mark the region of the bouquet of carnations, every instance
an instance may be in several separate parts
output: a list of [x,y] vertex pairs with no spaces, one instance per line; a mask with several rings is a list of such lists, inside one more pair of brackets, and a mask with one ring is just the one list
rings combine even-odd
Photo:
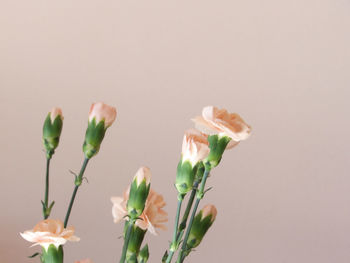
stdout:
[[[177,167],[175,182],[177,193],[177,206],[171,241],[163,256],[159,261],[169,263],[174,259],[178,263],[182,263],[202,241],[206,233],[215,220],[217,213],[215,206],[208,204],[198,211],[200,202],[211,188],[206,189],[206,184],[214,167],[219,165],[225,150],[233,148],[241,141],[249,137],[251,129],[238,114],[228,112],[224,109],[208,106],[203,109],[202,115],[193,119],[196,129],[190,129],[185,132],[183,140],[181,157]],[[49,169],[52,158],[59,144],[63,123],[63,117],[61,108],[54,108],[48,113],[43,126],[43,142],[46,158],[45,194],[42,203],[43,220],[36,224],[33,228],[20,234],[26,240],[42,247],[41,251],[29,256],[33,258],[39,256],[42,263],[64,263],[63,248],[67,241],[80,241],[74,234],[75,228],[67,225],[78,190],[82,186],[84,179],[84,173],[91,158],[95,156],[99,151],[107,129],[112,125],[116,118],[116,109],[103,103],[93,103],[88,118],[88,124],[83,145],[84,160],[79,174],[75,174],[73,193],[65,216],[64,221],[49,218],[55,202],[49,202]],[[151,173],[149,167],[140,167],[122,197],[112,197],[112,213],[115,223],[125,221],[123,234],[124,242],[120,255],[119,263],[144,263],[148,261],[151,247],[147,244],[143,245],[143,241],[147,232],[156,235],[158,229],[166,230],[165,224],[168,220],[168,215],[164,210],[165,202],[162,196],[151,188]],[[92,261],[87,259],[75,263],[87,263]],[[183,210],[183,203],[186,203]]]

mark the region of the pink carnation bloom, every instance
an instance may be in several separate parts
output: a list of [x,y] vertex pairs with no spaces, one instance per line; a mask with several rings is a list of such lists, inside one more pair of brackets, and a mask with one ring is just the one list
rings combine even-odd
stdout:
[[250,135],[251,131],[251,127],[247,124],[245,122],[238,114],[234,113],[228,113],[226,109],[219,109],[213,106],[208,106],[204,108],[203,107],[202,116],[198,116],[193,119],[195,123],[197,129],[209,135],[217,134],[220,136],[227,136],[232,139],[229,144],[227,148],[231,148],[237,144],[241,141],[247,139]]
[[59,220],[49,219],[41,221],[31,230],[25,231],[24,233],[20,233],[23,238],[28,241],[34,243],[33,246],[37,245],[41,245],[43,247],[47,250],[51,244],[55,245],[57,248],[61,245],[63,245],[68,241],[79,241],[80,239],[74,235],[74,227],[64,228],[63,222]]
[[[143,220],[136,220],[136,226],[140,227],[141,229],[150,231],[152,234],[157,235],[156,228],[166,230],[164,223],[168,221],[167,213],[162,209],[166,204],[164,201],[163,197],[151,189],[145,204],[145,208],[140,218]],[[130,187],[129,187],[124,193],[123,197],[112,197],[111,200],[113,204],[112,213],[115,223],[119,222],[123,219],[128,220],[127,216],[127,209],[126,207],[129,196]]]

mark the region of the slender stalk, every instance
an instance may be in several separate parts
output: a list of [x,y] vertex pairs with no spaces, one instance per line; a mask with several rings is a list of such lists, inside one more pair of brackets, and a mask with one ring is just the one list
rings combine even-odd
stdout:
[[180,232],[186,228],[186,226],[188,218],[190,211],[191,210],[195,195],[197,191],[199,183],[199,181],[195,181],[193,187],[192,191],[187,204],[185,212],[183,216],[180,224],[179,227],[177,239],[179,238]]
[[197,210],[199,205],[200,199],[197,198],[194,206],[193,211],[191,215],[190,221],[187,229],[186,232],[182,245],[180,252],[178,256],[177,263],[182,263],[185,255],[184,253],[186,250],[187,245],[187,241],[189,237],[190,232],[194,219],[195,215],[195,211]]
[[122,253],[120,260],[120,263],[124,263],[125,262],[127,250],[131,235],[131,234],[135,221],[134,219],[130,219],[130,221],[127,229],[126,236],[125,236],[123,248]]
[[181,206],[183,201],[184,196],[179,194],[178,199],[177,211],[176,214],[174,228],[173,236],[173,240],[170,246],[169,253],[167,258],[166,263],[170,263],[174,254],[174,253],[177,249],[177,242],[178,244],[177,236],[178,238],[179,219],[181,210]]
[[185,253],[187,245],[187,241],[189,237],[192,226],[196,212],[198,208],[200,202],[203,197],[205,192],[204,193],[205,184],[210,172],[210,166],[206,166],[203,178],[201,184],[196,196],[196,200],[191,216],[185,235],[181,248],[181,249],[178,256],[177,263],[182,263],[185,257]]
[[66,215],[64,223],[64,226],[66,229],[68,222],[71,211],[78,189],[82,183],[84,173],[89,160],[88,158],[85,158],[79,174],[80,175],[76,176],[75,182],[75,186],[69,205]]
[[[182,229],[183,231],[186,227],[187,222],[189,214],[191,210],[196,192],[197,192],[198,186],[200,181],[196,180],[194,183],[193,188],[191,192],[191,194],[188,200],[184,215],[182,217],[180,225],[179,224],[176,236],[176,243],[177,241],[177,244],[182,237],[183,233]],[[173,255],[176,251],[177,250],[173,251],[170,249],[166,262],[171,262]],[[169,259],[170,257],[170,261],[168,261]],[[173,242],[172,245],[174,242],[173,240]]]
[[44,219],[46,219],[48,218],[50,213],[49,213],[48,209],[49,203],[48,205],[49,195],[49,172],[50,162],[51,158],[47,158],[46,163],[46,174],[45,189],[45,193],[44,204],[45,210],[43,211]]

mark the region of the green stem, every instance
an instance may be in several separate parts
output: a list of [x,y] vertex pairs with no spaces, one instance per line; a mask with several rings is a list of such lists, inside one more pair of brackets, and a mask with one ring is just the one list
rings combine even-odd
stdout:
[[178,231],[179,225],[178,227],[179,221],[179,219],[181,210],[181,206],[183,201],[184,195],[179,194],[178,199],[177,211],[176,214],[174,228],[173,236],[173,240],[170,246],[169,254],[167,258],[166,263],[170,263],[174,254],[174,253],[177,249],[177,243]]
[[127,250],[131,235],[131,234],[135,221],[134,219],[130,219],[130,221],[127,230],[124,242],[122,253],[120,260],[120,263],[124,263],[125,262]]
[[47,158],[46,163],[46,175],[45,190],[45,194],[44,205],[45,209],[43,211],[44,219],[47,219],[49,217],[50,213],[50,211],[48,211],[49,190],[49,170],[50,162],[51,158]]
[[182,263],[185,257],[185,253],[187,245],[187,241],[189,237],[191,229],[195,216],[197,210],[200,202],[204,195],[204,190],[207,178],[208,178],[211,168],[210,166],[206,166],[203,178],[201,183],[200,188],[197,193],[196,197],[196,201],[193,209],[192,212],[188,227],[187,228],[183,242],[181,248],[180,252],[178,256],[177,263]]
[[189,198],[185,212],[183,216],[180,224],[179,227],[177,239],[178,239],[181,232],[181,231],[185,229],[186,227],[187,222],[190,211],[191,210],[195,195],[197,191],[199,183],[199,181],[195,181],[193,187],[191,194]]
[[66,228],[68,223],[69,218],[74,201],[77,193],[78,189],[82,183],[84,173],[89,160],[88,158],[85,158],[79,174],[80,175],[76,176],[75,183],[75,187],[70,201],[68,209],[66,215],[64,223],[64,228]]

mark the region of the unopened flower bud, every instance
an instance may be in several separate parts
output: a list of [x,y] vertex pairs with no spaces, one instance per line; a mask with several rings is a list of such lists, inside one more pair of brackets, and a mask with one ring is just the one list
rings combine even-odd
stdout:
[[217,210],[215,206],[211,205],[207,205],[203,207],[203,208],[195,217],[193,223],[187,243],[187,248],[190,250],[198,246],[201,242],[204,236],[215,220],[217,214]]
[[196,172],[194,168],[190,162],[188,161],[183,162],[182,159],[181,159],[178,165],[177,170],[175,185],[179,194],[184,195],[190,191],[192,189],[195,177]]
[[130,190],[129,199],[127,203],[127,211],[130,218],[135,219],[141,215],[144,209],[147,198],[149,193],[150,187],[150,183],[151,173],[149,168],[147,167],[141,167],[137,172],[134,178],[130,187]]
[[63,118],[62,111],[60,108],[54,107],[48,114],[45,120],[43,127],[43,143],[46,151],[47,157],[49,160],[51,158],[54,153],[54,152],[57,147],[58,146],[61,133],[63,124]]
[[149,251],[147,243],[142,249],[139,254],[138,259],[138,263],[146,263],[148,261],[149,257]]
[[83,150],[85,157],[89,159],[98,153],[101,144],[106,132],[107,128],[110,127],[116,118],[116,110],[115,108],[101,102],[92,104],[90,109],[88,127],[86,131],[85,140],[83,146]]
[[230,149],[238,144],[240,141],[245,140],[250,136],[251,132],[251,127],[236,113],[230,113],[225,109],[219,109],[213,106],[208,106],[203,108],[202,112],[202,116],[199,116],[193,119],[195,123],[197,129],[206,134],[209,135],[208,140],[209,141],[210,153],[207,159],[210,163],[211,167],[212,168],[218,165],[222,157],[223,152],[227,149]]
[[189,129],[191,130],[186,131],[184,137],[182,147],[182,156],[177,168],[177,173],[175,185],[179,193],[183,195],[190,191],[192,188],[197,171],[197,167],[201,165],[203,159],[207,157],[209,153],[209,150],[207,136],[194,129]]

